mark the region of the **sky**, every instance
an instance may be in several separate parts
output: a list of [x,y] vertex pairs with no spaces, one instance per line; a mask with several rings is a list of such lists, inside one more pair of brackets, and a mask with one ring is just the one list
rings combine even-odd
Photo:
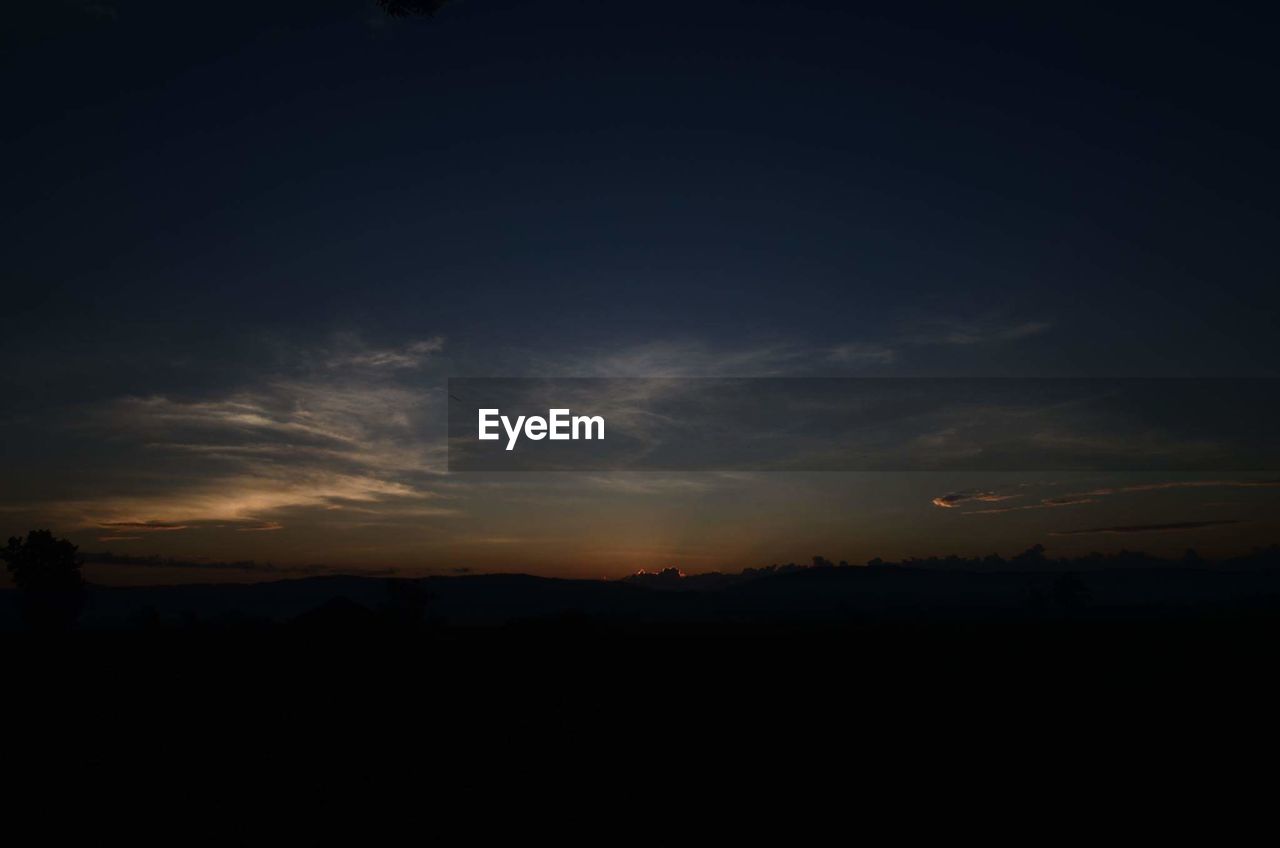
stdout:
[[1275,377],[1280,371],[1275,87],[1280,71],[1267,31],[1245,6],[1141,16],[1100,4],[1042,7],[902,3],[885,9],[838,2],[637,4],[456,0],[431,19],[389,20],[366,0],[211,5],[63,0],[5,10],[0,47],[3,93],[3,329],[0,333],[0,536],[48,526],[90,551],[179,559],[189,566],[97,566],[90,579],[121,582],[259,579],[330,570],[409,573],[512,571],[611,578],[642,568],[733,569],[789,561],[1016,552],[1036,542],[1064,555],[1093,550],[1229,553],[1276,541],[1277,474],[791,473],[449,473],[445,449],[445,379],[476,376]]

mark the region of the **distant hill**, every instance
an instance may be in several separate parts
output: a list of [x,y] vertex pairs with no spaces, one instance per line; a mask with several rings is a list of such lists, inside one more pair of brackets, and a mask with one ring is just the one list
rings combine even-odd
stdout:
[[[254,584],[217,584],[124,588],[91,587],[80,624],[83,629],[132,629],[142,627],[277,625],[300,620],[350,627],[408,614],[436,627],[488,628],[573,618],[605,626],[638,627],[659,624],[694,624],[931,619],[1081,616],[1120,618],[1280,609],[1280,573],[1273,549],[1211,566],[1195,559],[1168,561],[1133,555],[1069,562],[1039,560],[1024,569],[1007,562],[995,571],[990,560],[837,566],[820,559],[815,566],[792,566],[690,576],[672,570],[614,581],[554,579],[524,575],[473,575],[408,579],[350,576],[313,577]],[[0,630],[20,627],[14,590],[0,591]]]

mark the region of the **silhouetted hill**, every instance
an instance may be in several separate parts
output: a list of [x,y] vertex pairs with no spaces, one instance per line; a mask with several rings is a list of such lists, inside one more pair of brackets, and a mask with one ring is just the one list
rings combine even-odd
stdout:
[[[653,625],[709,625],[793,622],[851,623],[869,620],[933,620],[1083,616],[1113,619],[1280,610],[1280,569],[1260,566],[1270,560],[1241,558],[1214,567],[1145,559],[1143,567],[1056,568],[1044,561],[1030,569],[976,570],[905,565],[786,567],[686,577],[674,571],[613,581],[568,580],[511,574],[433,577],[416,580],[350,576],[315,577],[255,584],[217,584],[129,588],[89,587],[80,627],[89,630],[126,630],[159,627],[239,628],[277,625],[292,621],[341,629],[394,615],[401,626],[416,619],[435,628],[489,628],[543,621],[590,621],[599,626],[638,628]],[[12,590],[0,594],[0,628],[12,630],[21,626]]]
[[[76,693],[108,692],[106,712],[95,710],[92,739],[119,739],[123,750],[100,755],[113,764],[133,750],[133,740],[162,726],[166,746],[192,728],[227,728],[228,720],[271,729],[262,744],[280,748],[275,735],[296,725],[297,744],[326,756],[333,728],[355,731],[362,747],[401,752],[405,737],[429,739],[432,753],[455,745],[474,761],[477,739],[502,750],[523,731],[556,747],[572,731],[599,752],[633,738],[640,749],[684,732],[691,750],[703,750],[708,731],[755,757],[754,743],[767,728],[781,729],[785,747],[828,751],[834,727],[856,739],[858,750],[901,720],[905,739],[932,727],[936,736],[980,739],[985,757],[992,722],[1010,730],[1010,715],[1028,725],[1015,734],[1019,746],[1051,727],[1075,728],[1082,715],[1123,730],[1129,746],[1133,722],[1114,723],[1113,704],[1145,716],[1166,716],[1174,703],[1202,722],[1205,712],[1189,709],[1188,690],[1231,708],[1230,721],[1214,724],[1214,745],[1268,685],[1280,623],[1280,570],[1212,567],[1113,568],[1094,571],[969,571],[901,565],[823,566],[754,570],[706,581],[670,575],[658,582],[561,580],[521,575],[455,576],[408,580],[367,577],[317,577],[258,584],[89,589],[79,634],[63,639],[13,633],[9,679],[39,721],[82,707]],[[0,622],[8,631],[19,626],[12,591],[0,595]],[[1186,731],[1180,719],[1153,734],[1161,747]],[[265,694],[287,704],[266,714],[253,708]],[[327,719],[321,729],[296,719],[319,714]],[[212,736],[210,758],[228,743]],[[1131,706],[1145,692],[1150,712]],[[126,729],[102,735],[100,726]]]
[[1280,571],[1173,568],[1169,567],[1137,569],[1115,568],[1092,571],[957,571],[895,566],[891,567],[815,569],[771,576],[730,587],[721,595],[720,610],[737,614],[841,617],[846,615],[908,617],[1004,615],[1034,616],[1084,612],[1101,617],[1145,616],[1183,612],[1280,607]]

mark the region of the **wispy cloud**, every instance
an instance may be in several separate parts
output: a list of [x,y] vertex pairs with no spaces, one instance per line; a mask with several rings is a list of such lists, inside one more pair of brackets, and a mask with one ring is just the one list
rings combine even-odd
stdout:
[[1031,320],[1015,321],[988,318],[968,320],[948,319],[932,319],[915,322],[884,339],[851,341],[830,347],[826,350],[826,359],[833,363],[850,366],[890,365],[898,361],[908,349],[919,348],[992,345],[1013,342],[1039,335],[1049,330],[1052,326],[1049,322]]
[[[967,515],[989,515],[1020,511],[1089,504],[1116,495],[1186,489],[1219,488],[1239,488],[1248,489],[1280,487],[1280,480],[1215,479],[1211,480],[1196,480],[1164,481],[1094,488],[1084,491],[1042,498],[1037,502],[1003,507],[965,510]],[[1019,496],[975,489],[955,492],[933,498],[932,502],[935,506],[947,508],[962,508],[973,502],[987,502],[1011,499]]]
[[975,490],[966,490],[954,492],[933,498],[932,503],[936,506],[950,509],[957,508],[967,502],[975,502],[988,503],[1005,501],[1021,497],[1021,495],[1001,493],[993,491]]
[[898,357],[898,352],[894,347],[884,344],[857,342],[851,342],[831,347],[826,354],[831,361],[842,364],[862,365],[866,364],[885,365],[895,362]]
[[700,339],[661,339],[619,347],[581,349],[552,353],[521,350],[507,351],[507,359],[499,364],[505,375],[528,374],[541,377],[628,377],[649,378],[813,376],[833,373],[832,369],[842,370],[895,364],[907,348],[946,345],[975,345],[1016,341],[1046,332],[1051,326],[1048,321],[987,321],[922,321],[883,337],[852,339],[828,346],[797,340],[773,340],[732,344],[712,344]]
[[903,335],[901,339],[903,343],[918,345],[941,345],[964,346],[1011,342],[1042,334],[1053,326],[1047,321],[1012,321],[992,319],[972,320],[937,319],[918,323],[916,327]]
[[380,348],[363,346],[355,337],[343,337],[343,347],[348,349],[336,351],[328,363],[331,368],[346,368],[403,369],[418,368],[424,365],[431,356],[442,351],[445,344],[444,337],[437,336],[408,343],[399,347]]
[[991,514],[996,514],[1019,511],[1049,509],[1095,503],[1094,498],[1078,495],[1065,495],[1067,496],[1043,498],[1036,503],[997,508],[971,510],[966,513],[970,515]]
[[225,529],[242,533],[282,530],[281,514],[296,509],[342,510],[347,508],[412,505],[417,515],[448,516],[459,510],[438,500],[450,497],[430,484],[444,472],[443,403],[438,387],[422,387],[420,374],[400,376],[407,369],[418,369],[443,348],[443,339],[433,338],[396,347],[371,347],[344,336],[325,349],[296,351],[287,364],[247,377],[240,388],[222,395],[194,398],[159,395],[122,397],[90,412],[81,428],[135,453],[144,470],[122,469],[110,492],[45,505],[45,511],[79,525],[101,528],[116,538],[189,530]]
[[680,377],[698,377],[779,376],[792,373],[812,359],[813,352],[804,346],[784,343],[771,343],[733,347],[712,346],[696,340],[673,341],[664,340],[606,351],[584,352],[549,368],[543,367],[543,372],[563,376],[673,378]]
[[1239,520],[1213,520],[1209,521],[1184,521],[1155,524],[1123,525],[1052,532],[1050,535],[1063,536],[1097,534],[1127,534],[1172,532],[1195,529],[1199,529],[1239,524]]
[[99,525],[105,529],[133,532],[168,532],[185,530],[190,525],[151,521],[119,521],[117,522],[104,522]]
[[1273,488],[1280,487],[1280,480],[1185,480],[1183,481],[1167,481],[1100,488],[1084,493],[1093,496],[1107,496],[1117,494],[1195,488]]

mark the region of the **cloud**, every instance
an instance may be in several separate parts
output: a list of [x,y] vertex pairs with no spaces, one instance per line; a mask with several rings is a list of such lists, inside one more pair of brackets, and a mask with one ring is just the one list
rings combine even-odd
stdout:
[[1052,507],[1057,506],[1066,506],[1093,502],[1093,499],[1086,496],[1078,495],[1067,495],[1065,496],[1042,499],[1041,505]]
[[265,462],[344,462],[356,467],[418,471],[443,471],[443,448],[427,440],[433,396],[427,389],[339,377],[326,379],[276,379],[226,397],[203,400],[185,400],[164,396],[128,397],[117,400],[96,416],[96,426],[109,428],[118,435],[137,437],[152,447],[201,455],[213,459]]
[[[499,481],[448,476],[443,364],[435,355],[442,347],[441,337],[400,345],[368,345],[351,334],[312,349],[276,346],[276,358],[231,387],[186,397],[171,393],[121,397],[85,410],[76,429],[98,444],[112,444],[113,467],[103,467],[74,498],[27,504],[58,525],[97,528],[112,542],[154,538],[160,533],[269,532],[308,522],[344,529],[386,526],[412,529],[417,536],[435,520],[464,516],[469,498],[508,497],[487,494]],[[786,372],[807,355],[802,348],[782,345],[722,349],[693,342],[655,342],[575,362],[589,375],[652,373],[755,374]],[[598,475],[555,486],[564,495],[583,498],[686,495],[724,484],[722,480]],[[612,415],[645,408],[648,401],[623,394],[606,398]],[[643,391],[669,391],[667,380],[653,380]],[[534,485],[538,498],[546,497],[547,483]],[[516,535],[495,530],[493,538]]]
[[1037,503],[1002,508],[971,510],[966,513],[970,515],[989,514],[997,514],[1018,511],[1045,509],[1087,504],[1095,502],[1094,498],[1078,495],[1068,495],[1063,497],[1043,498]]
[[1022,497],[1017,494],[1003,494],[993,491],[971,490],[965,490],[946,494],[933,498],[932,502],[935,506],[943,508],[956,508],[967,502],[973,501],[986,503],[1003,501]]
[[896,361],[898,357],[898,353],[894,348],[887,345],[872,343],[853,342],[835,346],[829,349],[827,353],[828,358],[834,362],[845,364],[890,364]]
[[[437,336],[428,339],[416,341],[397,348],[364,348],[337,353],[328,365],[333,368],[352,367],[382,369],[407,369],[421,367],[431,355],[438,353],[444,348],[444,337]],[[353,342],[348,336],[347,345],[359,348],[359,342]]]
[[[562,352],[550,356],[537,351],[507,350],[505,360],[487,365],[509,375],[525,374],[542,377],[628,377],[651,378],[816,376],[830,373],[833,366],[856,368],[890,365],[898,361],[904,348],[913,346],[966,345],[1015,341],[1047,331],[1051,325],[1046,321],[992,322],[934,321],[887,338],[855,339],[832,345],[818,345],[782,339],[734,346],[714,345],[695,339],[663,339],[626,346]],[[371,354],[365,353],[345,361],[370,359]]]
[[682,377],[753,377],[782,376],[803,368],[813,355],[812,350],[796,345],[781,343],[750,345],[734,348],[713,347],[702,342],[687,340],[650,342],[618,350],[589,352],[553,363],[543,362],[539,370],[544,374],[567,376],[671,378]]
[[156,521],[145,521],[139,522],[125,521],[117,522],[104,522],[98,525],[104,529],[119,530],[134,532],[170,532],[188,529],[189,525],[168,523]]
[[989,344],[1015,341],[1042,334],[1053,326],[1047,321],[1023,321],[1011,322],[988,319],[975,320],[936,319],[919,323],[915,329],[904,334],[899,341],[906,344],[935,346],[939,345],[966,346]]
[[456,515],[458,509],[437,503],[451,496],[432,485],[444,472],[443,401],[439,385],[422,386],[422,374],[407,372],[422,365],[444,345],[439,337],[395,347],[369,347],[347,336],[323,348],[288,352],[284,362],[247,377],[235,390],[193,398],[163,394],[121,397],[88,411],[78,429],[115,446],[119,467],[96,482],[105,491],[41,505],[44,512],[73,524],[106,529],[116,538],[186,530],[276,531],[284,528],[283,513],[301,509],[412,508],[416,517]]
[[[420,504],[425,500],[448,497],[442,494],[418,489],[409,484],[367,476],[342,475],[307,466],[265,468],[234,475],[194,472],[153,494],[112,494],[52,504],[49,510],[78,525],[146,533],[204,530],[271,531],[282,529],[283,521],[267,518],[289,510],[312,508],[343,511],[353,505],[378,506],[399,500]],[[458,513],[456,508],[418,506],[417,513],[444,517]]]
[[[1219,480],[1205,480],[1167,481],[1097,488],[1082,492],[1043,498],[1037,503],[997,508],[967,510],[965,514],[976,515],[1000,514],[1010,512],[1087,504],[1118,494],[1139,493],[1183,489],[1214,488],[1280,488],[1280,480]],[[933,498],[932,503],[936,506],[948,508],[961,507],[970,501],[994,501],[1016,496],[998,496],[993,492],[984,492],[977,490],[967,490]]]
[[991,320],[969,321],[943,319],[921,322],[885,341],[855,341],[834,346],[825,350],[828,361],[844,365],[889,365],[898,361],[905,347],[974,346],[1011,342],[1038,335],[1050,329],[1051,323],[1043,321],[1002,322]]
[[1118,534],[1170,532],[1239,524],[1239,520],[1212,520],[1210,521],[1185,521],[1157,524],[1127,525],[1060,531],[1053,532],[1049,535],[1060,536],[1095,534]]
[[1096,489],[1084,494],[1095,496],[1107,496],[1117,494],[1191,488],[1271,488],[1280,487],[1280,480],[1189,480],[1187,481],[1168,481]]
[[663,495],[706,492],[742,479],[748,475],[725,473],[705,472],[685,474],[641,473],[614,472],[607,474],[584,477],[582,483],[589,487],[620,494]]

